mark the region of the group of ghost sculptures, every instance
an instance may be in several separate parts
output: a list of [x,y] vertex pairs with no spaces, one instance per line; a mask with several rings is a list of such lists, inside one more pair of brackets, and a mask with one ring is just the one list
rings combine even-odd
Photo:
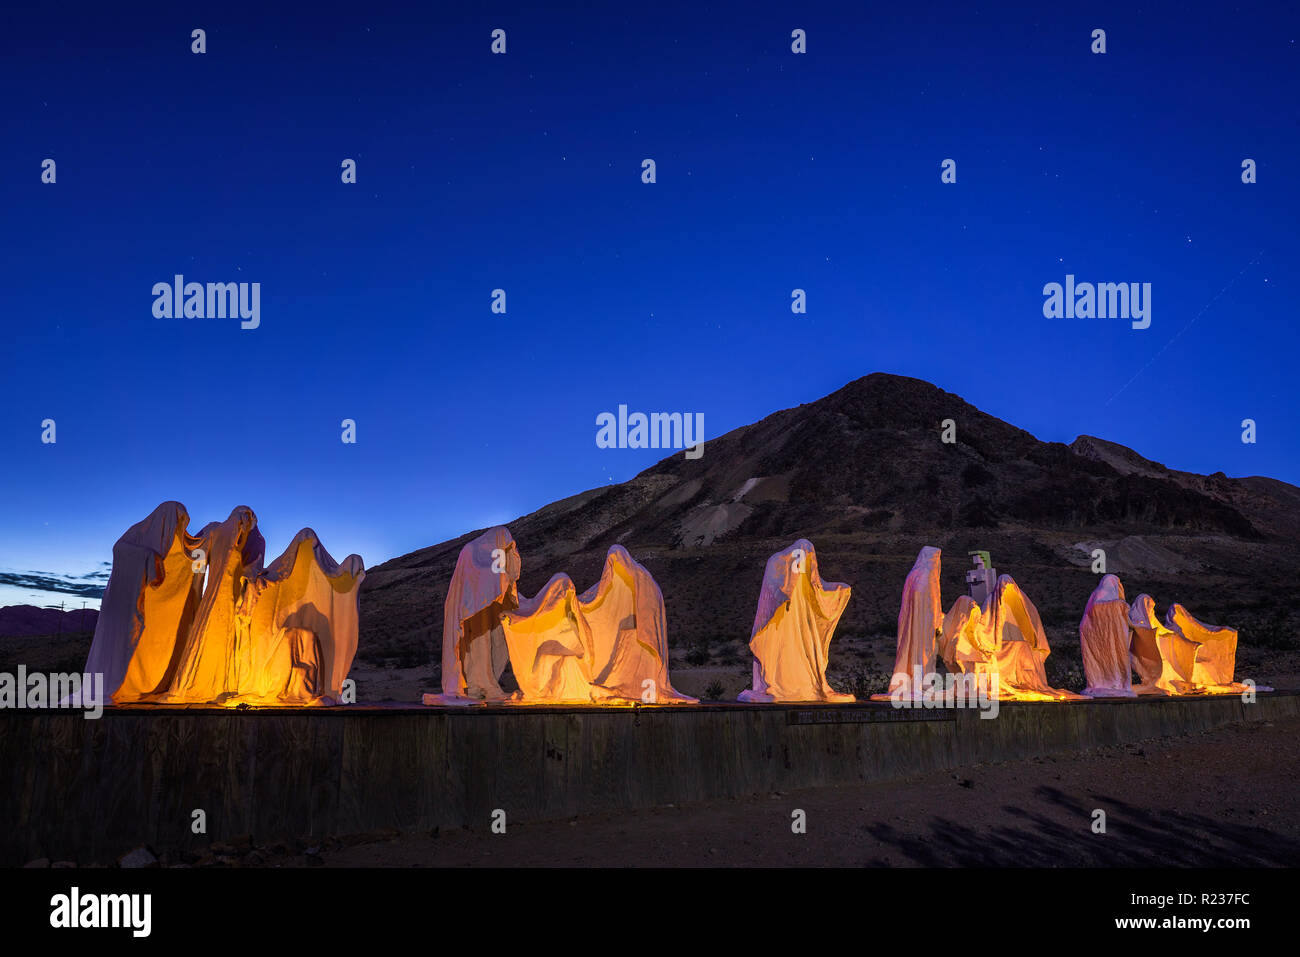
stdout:
[[739,701],[751,703],[797,702],[852,703],[856,696],[835,691],[826,679],[830,640],[852,594],[849,584],[821,580],[814,546],[806,539],[802,539],[770,557],[766,564],[749,645],[754,658],[752,687],[740,693]]
[[940,577],[942,550],[928,545],[922,548],[905,581],[898,622],[898,649],[889,693],[873,697],[888,699],[924,697],[941,658],[949,674],[974,676],[989,697],[1004,700],[1067,700],[1081,697],[1049,685],[1044,664],[1051,651],[1037,609],[1010,575],[1002,575],[981,605],[968,595],[958,597],[946,614],[941,613]]
[[[609,549],[600,581],[580,595],[568,574],[555,574],[536,596],[519,598],[517,582],[522,568],[518,548],[508,529],[495,526],[462,547],[444,606],[442,694],[425,694],[424,704],[457,706],[483,703],[678,704],[698,701],[675,690],[670,681],[666,621],[662,592],[648,571],[619,544]],[[499,684],[508,661],[519,691],[507,694]]]
[[354,554],[337,566],[310,529],[300,531],[286,553],[264,570],[265,541],[256,527],[256,515],[246,506],[237,507],[226,521],[208,524],[196,536],[188,533],[189,512],[178,502],[165,502],[124,534],[114,546],[114,558],[85,671],[101,674],[114,704],[226,705],[314,705],[338,703],[357,646],[359,585],[364,576],[363,562]]
[[[1247,686],[1234,680],[1237,631],[1228,627],[1206,625],[1191,616],[1181,604],[1170,605],[1163,623],[1156,617],[1154,601],[1148,594],[1139,595],[1131,605],[1126,601],[1123,586],[1117,575],[1105,575],[1088,600],[1079,628],[1087,687],[1084,694],[1090,697],[1131,697],[1140,695],[1227,694],[1247,691]],[[1133,672],[1137,672],[1138,683],[1132,683]]]

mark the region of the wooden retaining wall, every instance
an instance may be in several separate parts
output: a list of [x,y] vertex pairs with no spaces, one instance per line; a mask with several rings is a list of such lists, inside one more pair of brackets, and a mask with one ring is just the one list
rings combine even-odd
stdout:
[[[1236,696],[1053,703],[1005,703],[992,721],[971,710],[899,711],[884,703],[825,706],[754,706],[727,704],[632,709],[542,708],[449,709],[357,706],[335,709],[208,710],[110,709],[99,720],[86,720],[80,712],[0,711],[0,865],[14,865],[39,857],[105,863],[139,843],[180,848],[252,834],[259,841],[283,836],[342,835],[384,828],[487,827],[493,809],[504,809],[512,822],[848,783],[888,780],[927,770],[1096,747],[1300,714],[1300,694],[1276,692],[1247,705]],[[193,836],[190,825],[194,809],[206,811],[207,835]]]

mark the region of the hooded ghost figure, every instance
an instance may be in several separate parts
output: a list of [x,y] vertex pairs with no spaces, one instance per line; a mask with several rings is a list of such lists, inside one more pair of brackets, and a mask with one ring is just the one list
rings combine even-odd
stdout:
[[520,689],[520,699],[526,703],[590,702],[592,698],[590,671],[592,634],[580,609],[575,586],[567,574],[555,574],[535,597],[522,599],[515,610],[503,613],[500,618],[513,672]]
[[896,693],[918,699],[923,695],[925,676],[936,672],[936,662],[943,621],[940,592],[941,549],[927,546],[921,549],[912,569],[905,580],[897,627],[897,654],[888,694],[879,697],[887,698]]
[[238,692],[238,666],[250,637],[237,615],[248,581],[261,572],[266,542],[256,528],[256,516],[247,506],[238,506],[225,522],[208,524],[200,533],[198,546],[206,556],[206,583],[180,659],[175,679],[162,699],[169,703],[221,703]]
[[1195,642],[1167,628],[1157,617],[1153,597],[1141,593],[1130,606],[1129,623],[1132,635],[1132,664],[1140,679],[1140,683],[1136,688],[1139,694],[1154,694],[1177,695],[1194,693],[1196,689],[1192,681],[1197,646]]
[[821,581],[814,548],[809,541],[802,539],[770,558],[766,565],[750,642],[755,659],[753,667],[753,689],[741,692],[738,700],[746,702],[813,701],[848,702],[855,700],[854,695],[835,692],[826,680],[829,646],[836,626],[852,593],[848,584]]
[[594,700],[619,699],[652,703],[697,703],[697,699],[678,693],[670,683],[665,608],[661,590],[649,572],[633,559],[622,545],[614,545],[609,549],[600,581],[578,597],[580,611],[590,629],[593,653],[589,664]]
[[521,569],[521,560],[515,541],[506,527],[497,525],[462,547],[446,598],[442,644],[442,695],[424,695],[425,704],[459,705],[506,700],[510,697],[498,684],[508,659],[508,650],[499,615],[518,606],[517,583]]
[[284,553],[248,585],[240,612],[252,638],[242,650],[237,686],[241,699],[253,703],[306,704],[337,704],[357,649],[359,613],[359,587],[365,576],[363,560],[357,554],[349,555],[340,566],[335,562],[311,528],[300,530]]
[[1192,675],[1192,682],[1201,693],[1237,693],[1247,690],[1247,686],[1234,680],[1237,631],[1229,627],[1205,625],[1196,619],[1180,604],[1172,604],[1167,611],[1165,622],[1170,631],[1196,644]]
[[1037,609],[1009,575],[1001,575],[983,613],[983,619],[992,632],[998,680],[998,697],[1003,700],[1078,700],[1084,697],[1061,689],[1052,688],[1047,682],[1044,663],[1051,651]]
[[197,606],[202,577],[195,573],[191,552],[200,540],[188,534],[188,512],[179,502],[164,502],[142,521],[130,527],[113,547],[113,562],[85,669],[88,674],[103,673],[105,694],[116,704],[140,701],[167,686]]
[[1129,615],[1130,607],[1125,598],[1122,584],[1116,575],[1107,574],[1101,580],[1088,599],[1079,627],[1083,664],[1087,685],[1083,695],[1090,697],[1133,697],[1137,694],[1132,688],[1130,653],[1131,636]]
[[[990,674],[996,672],[996,649],[991,628],[985,625],[982,607],[967,594],[958,597],[944,618],[941,648],[941,655],[947,669],[951,674]],[[990,691],[997,690],[990,686]]]

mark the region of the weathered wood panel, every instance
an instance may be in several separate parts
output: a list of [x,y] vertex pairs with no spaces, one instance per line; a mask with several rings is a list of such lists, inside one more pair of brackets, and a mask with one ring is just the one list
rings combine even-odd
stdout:
[[[887,703],[797,707],[714,704],[679,708],[608,709],[514,708],[475,709],[367,708],[236,711],[137,709],[109,710],[100,720],[86,720],[77,712],[0,712],[0,760],[6,784],[0,795],[0,864],[17,864],[36,857],[105,863],[139,843],[181,848],[250,834],[255,840],[357,833],[383,828],[488,827],[497,808],[513,822],[855,782],[889,780],[923,770],[1090,748],[1300,714],[1300,694],[1270,694],[1247,706],[1235,697],[1003,704],[995,720],[980,719],[977,711],[896,712]],[[193,835],[190,826],[196,808],[207,814],[207,834]]]

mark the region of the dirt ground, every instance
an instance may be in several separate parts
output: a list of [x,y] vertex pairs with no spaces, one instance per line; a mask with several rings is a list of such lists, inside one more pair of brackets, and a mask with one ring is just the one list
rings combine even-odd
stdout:
[[[507,823],[505,834],[492,834],[488,828],[420,833],[387,832],[326,839],[310,847],[295,841],[268,848],[219,846],[164,863],[204,866],[451,867],[637,866],[693,867],[816,866],[1300,866],[1300,800],[1295,783],[1300,774],[1300,718],[1256,723],[1061,756],[965,767],[923,774],[895,782],[791,792],[536,823]],[[792,832],[794,810],[806,812],[806,834]],[[1105,811],[1105,833],[1093,833],[1094,810]]]

